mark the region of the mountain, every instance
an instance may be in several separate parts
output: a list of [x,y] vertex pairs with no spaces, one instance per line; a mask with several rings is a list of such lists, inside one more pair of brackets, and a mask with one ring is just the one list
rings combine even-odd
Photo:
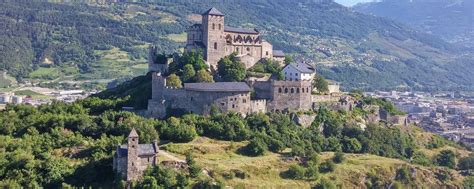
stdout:
[[383,1],[368,3],[363,3],[353,6],[354,10],[365,13],[388,18],[404,23],[414,28],[440,37],[450,42],[468,46],[472,48],[474,44],[474,1],[470,0],[383,0]]
[[[0,69],[8,70],[9,74],[21,79],[44,78],[56,81],[64,79],[83,80],[112,79],[125,76],[129,77],[145,71],[146,65],[146,44],[156,44],[161,52],[169,52],[178,51],[183,45],[185,28],[200,20],[200,13],[213,5],[226,14],[226,24],[238,27],[255,27],[264,33],[266,39],[273,43],[276,49],[282,49],[296,56],[297,60],[303,59],[310,60],[317,64],[319,73],[332,80],[342,82],[345,89],[389,89],[400,88],[434,90],[472,89],[474,62],[471,54],[464,49],[428,34],[419,32],[397,22],[378,17],[355,12],[330,0],[301,0],[296,3],[291,0],[244,0],[233,2],[209,0],[196,1],[191,4],[187,0],[165,1],[142,1],[136,2],[122,1],[18,1],[8,0],[2,2],[0,9],[0,49]],[[47,68],[37,69],[46,64]],[[44,74],[53,71],[57,74]]]

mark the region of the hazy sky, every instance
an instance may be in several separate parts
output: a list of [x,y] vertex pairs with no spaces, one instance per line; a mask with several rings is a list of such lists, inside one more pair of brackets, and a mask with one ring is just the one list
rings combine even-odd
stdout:
[[338,3],[346,6],[351,6],[356,4],[360,2],[370,2],[374,0],[334,0]]

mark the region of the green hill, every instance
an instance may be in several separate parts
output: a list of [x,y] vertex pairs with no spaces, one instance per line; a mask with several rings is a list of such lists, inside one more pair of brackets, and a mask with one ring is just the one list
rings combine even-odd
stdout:
[[[159,51],[173,52],[182,47],[183,33],[188,26],[200,19],[198,14],[210,7],[215,6],[227,15],[226,19],[227,25],[245,27],[255,27],[263,32],[266,38],[273,43],[276,49],[282,49],[299,57],[310,59],[317,63],[319,72],[327,78],[341,82],[344,88],[379,89],[408,88],[433,90],[464,89],[472,89],[471,80],[474,67],[471,55],[462,49],[430,35],[417,32],[399,23],[378,17],[361,14],[328,0],[319,1],[303,0],[296,3],[291,0],[245,0],[233,2],[209,0],[193,2],[191,7],[187,0],[165,1],[148,1],[109,3],[89,3],[95,1],[49,1],[6,0],[0,8],[0,48],[6,49],[1,52],[0,67],[8,70],[10,74],[19,77],[25,77],[39,65],[53,61],[53,67],[61,67],[59,75],[78,80],[101,79],[112,79],[131,76],[143,73],[143,66],[146,60],[146,44],[157,44]],[[68,73],[62,70],[78,69],[78,72]]]

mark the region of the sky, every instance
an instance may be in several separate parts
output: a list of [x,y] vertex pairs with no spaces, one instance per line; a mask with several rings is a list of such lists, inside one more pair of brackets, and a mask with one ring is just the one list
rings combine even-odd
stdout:
[[370,2],[374,0],[335,0],[335,2],[336,2],[343,5],[347,6],[351,6],[361,2]]

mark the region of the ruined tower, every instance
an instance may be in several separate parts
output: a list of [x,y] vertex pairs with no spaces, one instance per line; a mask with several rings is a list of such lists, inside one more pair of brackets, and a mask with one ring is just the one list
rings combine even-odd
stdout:
[[225,46],[226,44],[224,38],[224,15],[220,11],[213,7],[207,11],[202,14],[203,43],[206,47],[206,52],[204,52],[204,57],[210,65],[211,67],[215,68],[217,67],[217,63],[225,54]]
[[138,179],[140,175],[138,167],[139,167],[138,163],[140,163],[138,155],[139,142],[137,141],[139,140],[138,135],[135,129],[133,128],[128,137],[128,142],[127,146],[128,150],[127,171],[127,175],[126,180],[129,181],[134,181]]

